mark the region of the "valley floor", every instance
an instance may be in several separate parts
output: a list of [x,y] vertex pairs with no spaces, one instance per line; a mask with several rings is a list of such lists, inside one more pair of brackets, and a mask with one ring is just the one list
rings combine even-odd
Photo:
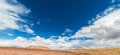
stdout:
[[70,50],[65,51],[53,50],[48,50],[36,49],[22,48],[14,48],[4,47],[0,47],[0,55],[120,55],[120,49],[119,48],[107,49],[84,49]]

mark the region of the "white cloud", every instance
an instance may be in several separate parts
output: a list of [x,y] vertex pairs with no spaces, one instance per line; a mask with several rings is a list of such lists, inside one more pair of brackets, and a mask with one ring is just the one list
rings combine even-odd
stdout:
[[37,23],[39,26],[40,22],[40,21],[38,21]]
[[11,36],[15,36],[13,34],[9,33],[6,35]]
[[27,33],[33,34],[35,32],[29,28],[28,28],[26,29]]
[[113,0],[111,2],[113,3],[117,0]]
[[[119,30],[120,24],[119,26],[120,22],[119,24],[120,18],[118,17],[120,17],[119,13],[120,15],[120,9],[116,10],[109,14],[100,18],[93,23],[93,25],[87,27],[83,27],[82,29],[77,32],[76,33],[76,37],[78,37],[87,36],[85,35],[92,37],[96,37],[96,34],[98,38],[100,36],[101,38],[101,34],[104,35],[106,36],[103,36],[102,37],[108,37],[110,38],[111,35],[112,37],[113,36],[117,34],[118,32],[119,34]],[[111,34],[115,33],[114,34],[114,35]],[[106,35],[110,35],[108,36],[107,36]],[[99,34],[99,35],[98,36],[98,34]],[[77,36],[78,35],[80,36]]]
[[[85,36],[90,37],[95,39],[90,41],[84,42],[82,43],[84,44],[80,44],[87,48],[104,48],[108,47],[106,48],[115,47],[119,47],[120,46],[119,41],[120,43],[119,39],[120,41],[120,33],[119,35],[120,31],[118,30],[120,30],[119,26],[120,28],[120,9],[119,8],[111,7],[113,9],[108,8],[110,9],[108,9],[104,12],[102,14],[104,15],[97,15],[97,17],[95,21],[94,19],[93,25],[88,26],[84,27],[82,27],[79,31],[74,34],[76,35],[71,36],[76,38]],[[110,11],[107,13],[106,12],[106,11]],[[91,45],[88,44],[89,42],[90,44]]]
[[61,34],[63,35],[70,34],[72,31],[73,30],[67,29]]
[[30,33],[30,34],[34,33],[34,31],[28,27],[26,28],[23,26],[26,24],[21,24],[18,22],[25,23],[27,22],[21,18],[19,14],[23,14],[22,15],[24,14],[25,15],[29,13],[31,11],[28,9],[23,5],[16,0],[0,0],[0,30],[6,30],[7,28],[11,29],[15,29],[20,31]]
[[112,3],[120,2],[120,0],[111,0],[111,4]]
[[31,34],[35,34],[33,33],[35,32],[26,25],[23,26],[25,30],[24,31]]
[[71,49],[76,47],[72,47],[78,45],[79,44],[79,40],[75,40],[68,42],[69,41],[64,41],[68,39],[68,37],[60,37],[59,39],[55,40],[50,38],[48,39],[43,38],[39,36],[33,37],[35,38],[26,39],[21,36],[19,36],[15,39],[11,40],[2,40],[1,38],[0,42],[0,46],[13,47],[24,48],[30,46],[43,46],[47,47],[51,49],[61,50],[66,49]]

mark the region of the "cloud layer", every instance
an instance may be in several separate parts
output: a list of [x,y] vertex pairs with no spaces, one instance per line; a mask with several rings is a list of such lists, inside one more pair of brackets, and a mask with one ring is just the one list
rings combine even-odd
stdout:
[[[39,36],[37,36],[33,38],[27,39],[20,36],[19,35],[16,39],[12,40],[2,40],[1,38],[0,42],[0,46],[12,47],[16,47],[23,48],[30,46],[45,46],[51,49],[61,50],[66,49],[71,49],[77,44],[79,44],[79,40],[67,41],[66,40],[70,39],[66,37],[60,37],[60,38],[56,40],[52,38],[46,39]],[[73,47],[73,45],[74,45],[74,46]]]
[[[85,27],[83,27],[79,30],[73,35],[68,37],[69,36],[65,36],[65,35],[70,33],[71,31],[72,33],[72,30],[66,29],[66,31],[62,33],[62,36],[51,36],[50,38],[46,39],[39,36],[35,36],[34,38],[27,39],[20,36],[19,36],[15,39],[10,40],[6,40],[0,39],[0,46],[17,47],[27,47],[32,45],[33,46],[45,46],[52,49],[66,49],[83,48],[102,48],[119,47],[120,45],[120,33],[119,35],[120,31],[120,27],[119,29],[120,25],[120,4],[116,4],[112,6],[107,9],[103,12],[99,13],[101,14],[96,15],[96,18],[95,18],[89,22],[93,22],[91,23],[93,24]],[[34,32],[29,26],[25,24],[20,24],[22,25],[21,27],[19,22],[24,22],[22,23],[27,22],[21,18],[20,14],[27,14],[31,11],[28,9],[23,5],[16,0],[10,0],[12,1],[6,0],[0,0],[0,31],[2,30],[6,30],[7,28],[12,29],[14,29],[31,34],[34,34]],[[9,36],[13,36],[13,34],[9,33],[8,34]],[[116,2],[117,1],[113,0],[112,3]]]
[[28,9],[23,5],[16,0],[10,0],[12,1],[6,0],[0,0],[0,30],[5,30],[9,28],[10,29],[14,29],[22,31],[25,31],[29,33],[33,33],[33,31],[29,28],[24,29],[24,27],[22,26],[20,26],[20,22],[23,23],[25,23],[25,20],[22,19],[20,15],[23,14],[21,15],[26,14],[27,14],[31,11]]
[[[95,22],[92,23],[94,24],[86,27],[83,27],[82,29],[77,32],[76,33],[73,37],[77,37],[75,38],[80,37],[87,36],[93,38],[94,38],[96,39],[91,41],[93,42],[88,42],[86,43],[91,43],[91,45],[87,44],[89,45],[83,45],[87,47],[100,48],[104,48],[108,47],[106,48],[115,47],[120,47],[119,42],[120,44],[120,33],[119,35],[120,31],[120,27],[119,29],[120,25],[120,9],[115,7],[120,5],[120,4],[116,4],[118,5],[115,5],[107,9],[102,13],[104,15],[97,15],[97,19],[96,17],[97,21],[96,19]],[[85,42],[84,44],[86,44]]]

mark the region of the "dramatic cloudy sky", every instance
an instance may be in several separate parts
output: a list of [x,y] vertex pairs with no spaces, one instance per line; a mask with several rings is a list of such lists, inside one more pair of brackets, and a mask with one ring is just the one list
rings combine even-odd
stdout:
[[53,49],[68,49],[87,48],[103,48],[120,47],[120,4],[120,0],[77,0],[33,0],[0,0],[0,46],[15,47],[22,47],[22,48],[30,46],[44,46]]

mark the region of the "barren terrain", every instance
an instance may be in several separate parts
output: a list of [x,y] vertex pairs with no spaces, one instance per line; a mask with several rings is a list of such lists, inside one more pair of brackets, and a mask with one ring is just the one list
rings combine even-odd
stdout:
[[[26,48],[19,48],[5,47],[0,47],[0,55],[120,55],[120,49],[118,48],[104,49],[83,49],[69,50],[65,51],[55,50],[51,50],[49,49],[48,51],[48,49],[44,47],[44,48],[41,47],[39,48],[40,47],[35,48],[35,47],[30,48],[32,47]],[[41,48],[42,48],[42,49],[40,49]]]
[[25,48],[27,49],[17,48],[12,48],[4,47],[0,47],[0,55],[78,55],[78,54],[66,51],[61,51],[53,50],[49,50],[35,49],[31,49]]
[[80,49],[74,50],[70,50],[70,52],[79,53],[77,54],[82,53],[86,53],[90,55],[120,55],[120,48],[113,48],[109,49]]

